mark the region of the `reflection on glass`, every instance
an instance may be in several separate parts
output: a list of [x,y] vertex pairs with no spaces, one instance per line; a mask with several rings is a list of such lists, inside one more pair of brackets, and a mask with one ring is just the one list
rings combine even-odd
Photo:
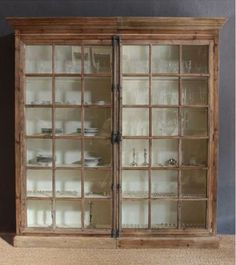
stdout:
[[37,136],[46,135],[51,135],[52,133],[52,124],[51,109],[49,108],[27,108],[25,112],[26,114],[26,134],[29,135],[39,135]]
[[112,58],[112,48],[107,46],[93,46],[89,47],[85,47],[84,52],[84,72],[87,73],[109,73],[111,72]]
[[55,103],[58,104],[62,104],[77,105],[81,104],[81,82],[80,78],[72,77],[57,77],[55,80]]
[[183,78],[182,81],[183,92],[182,99],[184,105],[207,105],[208,103],[208,79],[204,78],[193,79],[191,78]]
[[181,187],[182,192],[182,196],[186,197],[193,196],[202,197],[206,197],[207,193],[207,171],[205,170],[183,170],[181,174],[181,179],[182,189]]
[[52,79],[47,77],[27,77],[26,79],[25,86],[26,88],[25,97],[26,104],[31,104],[35,105],[40,104],[51,104],[52,100]]
[[111,190],[111,173],[106,171],[98,170],[100,171],[90,171],[86,170],[85,173],[84,192],[85,196],[88,197],[103,197],[110,196]]
[[208,145],[207,147],[208,142],[207,140],[199,139],[185,139],[183,140],[182,141],[182,164],[188,166],[207,166],[207,155]]
[[48,197],[52,195],[52,172],[49,170],[27,170],[26,184],[27,186],[27,196],[31,196]]
[[153,170],[151,173],[151,178],[152,182],[151,193],[152,197],[163,197],[168,196],[166,197],[173,196],[177,196],[177,183],[178,171],[174,170]]
[[101,229],[109,229],[111,228],[112,216],[112,208],[111,201],[109,200],[98,200],[100,201],[92,200],[86,200],[85,205],[84,222],[85,228],[89,228],[94,229],[92,228]]
[[111,79],[106,77],[101,77],[97,78],[93,77],[91,78],[85,78],[85,83],[84,100],[84,104],[94,104],[101,105],[110,104],[111,102]]
[[184,45],[182,48],[182,64],[181,69],[182,67],[182,72],[187,73],[207,73],[208,71],[208,46],[206,45]]
[[27,146],[27,152],[26,159],[29,166],[52,166],[53,157],[52,156],[52,144],[51,140],[41,139],[28,139],[26,144]]
[[52,47],[48,45],[28,45],[26,46],[25,47],[25,59],[26,57],[25,66],[25,72],[28,73],[51,73],[52,71]]
[[80,197],[81,195],[81,175],[80,171],[76,170],[56,170],[55,177],[55,181],[56,197]]
[[111,131],[111,109],[109,108],[94,108],[92,109],[85,109],[84,126],[84,136],[106,136],[110,135]]
[[134,229],[143,228],[147,228],[148,226],[148,202],[145,200],[134,200],[136,201],[123,200],[122,205],[122,228],[130,228]]
[[152,71],[155,73],[177,73],[179,70],[179,50],[178,46],[170,45],[153,45],[152,48]]
[[52,216],[51,212],[52,208],[51,203],[49,200],[28,200],[27,203],[27,227],[48,227],[52,225]]
[[208,113],[207,109],[203,108],[193,108],[189,109],[187,108],[183,108],[182,111],[182,133],[183,135],[196,136],[207,136],[208,120]]
[[76,202],[70,201],[61,201],[57,200],[56,203],[56,225],[57,227],[68,228],[81,228],[81,206],[79,201],[74,201]]
[[149,47],[146,45],[123,45],[122,53],[122,67],[123,73],[148,73],[149,71]]
[[84,144],[84,166],[88,167],[105,166],[110,166],[111,164],[111,145],[109,140],[104,140],[92,139],[94,140],[87,139]]
[[80,166],[81,162],[81,146],[80,141],[66,140],[56,140],[55,143],[55,149],[56,165],[59,166],[71,166],[69,167],[76,166]]
[[149,160],[149,150],[148,145],[149,147],[148,140],[126,140],[125,138],[122,142],[122,162],[123,166],[132,166],[130,167],[139,166],[148,166]]
[[123,112],[122,116],[123,124],[122,123],[123,129],[123,135],[128,136],[145,136],[149,135],[149,123],[148,121],[149,113],[147,108],[123,108]]
[[58,73],[80,73],[81,71],[81,47],[77,46],[59,45],[61,46],[55,46],[55,72]]
[[122,196],[125,197],[148,197],[148,173],[147,171],[129,170],[123,170],[122,173]]
[[174,136],[178,135],[178,109],[176,108],[160,108],[158,109],[153,109],[152,112],[152,135],[157,136]]
[[68,135],[77,135],[81,133],[81,113],[80,109],[72,108],[59,108],[55,110],[55,131],[57,135],[63,135],[61,134]]
[[152,164],[155,166],[177,166],[178,164],[178,140],[173,140],[167,139],[169,140],[164,140],[160,139],[162,140],[153,140],[152,155]]
[[131,77],[127,77],[123,79],[122,96],[122,101],[123,105],[144,105],[149,103],[148,95],[149,87],[149,82],[148,78],[144,77],[144,78],[141,77],[137,78]]
[[151,228],[155,229],[158,228],[176,228],[177,226],[177,202],[175,201],[156,200],[152,200],[151,205]]
[[178,100],[179,102],[178,96],[179,82],[177,78],[173,78],[167,77],[169,78],[164,77],[161,77],[157,78],[153,78],[152,81],[152,96],[151,100],[153,105],[178,105]]
[[184,228],[203,228],[203,230],[206,226],[206,202],[204,201],[182,201],[181,210],[181,219],[182,221],[181,226]]

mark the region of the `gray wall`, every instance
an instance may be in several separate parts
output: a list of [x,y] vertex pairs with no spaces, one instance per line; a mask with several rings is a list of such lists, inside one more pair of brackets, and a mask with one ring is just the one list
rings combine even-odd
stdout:
[[135,0],[36,0],[7,0],[5,1],[0,1],[0,119],[2,127],[0,131],[1,146],[0,151],[0,231],[14,231],[15,225],[14,164],[14,54],[14,47],[12,30],[7,24],[4,18],[7,16],[227,16],[229,19],[222,32],[221,37],[221,63],[220,96],[220,155],[219,159],[220,163],[218,194],[218,233],[234,233],[234,141],[234,38],[234,0]]

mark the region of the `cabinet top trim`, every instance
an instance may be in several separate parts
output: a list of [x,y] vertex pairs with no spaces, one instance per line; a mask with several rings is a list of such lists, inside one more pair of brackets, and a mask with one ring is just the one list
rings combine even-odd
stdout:
[[165,30],[178,30],[191,31],[195,30],[199,31],[214,30],[219,30],[223,26],[227,19],[226,17],[6,17],[7,20],[14,29],[24,32],[32,32],[40,30],[44,32],[63,32],[66,30],[83,30],[83,32],[90,32],[94,30],[102,30],[104,33],[109,32],[109,33],[130,30],[134,31],[143,30],[150,30],[154,31]]

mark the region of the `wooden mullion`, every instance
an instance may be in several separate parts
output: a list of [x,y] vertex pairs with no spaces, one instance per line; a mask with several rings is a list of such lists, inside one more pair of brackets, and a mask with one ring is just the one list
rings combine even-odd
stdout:
[[55,70],[55,46],[53,43],[52,48],[52,107],[51,111],[52,115],[52,154],[53,158],[52,165],[52,207],[52,222],[53,230],[57,229],[56,228],[56,192],[55,175],[56,165],[55,161],[56,157],[55,153],[55,74],[54,76]]
[[[123,95],[122,97],[123,91],[123,50],[122,48],[123,46],[120,39],[117,51],[118,56],[118,60],[117,64],[118,64],[116,73],[117,75],[117,82],[119,82],[119,86],[120,88],[116,95],[117,108],[117,123],[118,129],[121,135],[123,135],[122,130],[123,132],[123,124],[122,126],[123,116],[122,112],[123,108]],[[119,142],[117,148],[117,185],[119,185],[120,189],[118,190],[117,197],[117,209],[116,207],[117,215],[117,230],[121,232],[122,224],[122,179],[122,151],[123,145],[122,147],[122,142]]]
[[[148,229],[151,229],[151,211],[152,213],[151,206],[151,189],[152,185],[151,181],[151,177],[152,171],[151,173],[152,157],[152,140],[153,139],[149,138],[148,159]],[[149,103],[148,101],[149,115],[149,137],[153,136],[152,135],[152,110],[151,106],[152,102],[152,46],[153,45],[149,44],[149,84],[148,95]]]
[[[182,132],[182,110],[179,106],[178,111],[178,134],[179,138],[178,143],[178,159],[179,163],[178,174],[178,181],[177,185],[178,189],[177,195],[178,193],[177,212],[177,228],[180,229],[181,227],[181,203],[180,199],[181,195],[181,178],[182,154],[182,138],[181,140]],[[180,107],[182,104],[182,80],[180,75],[179,80],[179,87],[178,94],[179,92],[178,103]],[[181,76],[182,70],[182,45],[179,45],[179,73]]]
[[[112,231],[111,236],[114,236],[114,234],[119,224],[117,219],[119,215],[118,216],[118,212],[117,207],[118,209],[117,200],[118,196],[116,191],[117,179],[117,159],[119,155],[118,153],[117,155],[117,148],[113,142],[112,145],[112,175],[111,173],[112,181],[111,189],[112,199]],[[115,91],[115,88],[117,80],[117,64],[118,60],[117,47],[113,39],[112,46],[112,82],[111,86],[112,118],[112,133],[115,133],[117,130],[118,111],[117,108],[117,91]]]
[[85,81],[84,70],[84,45],[81,45],[81,142],[80,140],[81,148],[81,226],[83,230],[85,227],[84,223],[85,209],[84,186],[85,180],[84,161],[84,150],[85,146],[84,139],[84,117],[85,119],[84,98]]

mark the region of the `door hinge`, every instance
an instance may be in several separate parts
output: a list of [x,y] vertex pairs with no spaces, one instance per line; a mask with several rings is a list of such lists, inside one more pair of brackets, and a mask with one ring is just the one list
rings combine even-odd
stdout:
[[117,184],[117,190],[119,191],[121,189],[121,185],[119,184]]
[[122,136],[120,132],[119,131],[117,132],[112,132],[111,137],[111,142],[112,144],[119,143],[122,141]]
[[112,229],[111,232],[111,237],[114,238],[118,238],[120,234],[120,233],[119,229]]
[[121,91],[121,85],[119,84],[112,84],[112,89],[113,93],[115,91]]
[[115,35],[113,36],[112,37],[112,44],[113,46],[118,45],[120,45],[121,41],[121,37],[119,35]]

